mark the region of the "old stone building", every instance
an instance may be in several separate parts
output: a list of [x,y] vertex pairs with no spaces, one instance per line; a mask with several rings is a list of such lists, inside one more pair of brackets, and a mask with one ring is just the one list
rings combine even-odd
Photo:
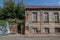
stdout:
[[26,7],[25,14],[26,18],[25,25],[25,33],[28,34],[59,34],[60,32],[60,7],[58,6],[26,6],[25,9]]

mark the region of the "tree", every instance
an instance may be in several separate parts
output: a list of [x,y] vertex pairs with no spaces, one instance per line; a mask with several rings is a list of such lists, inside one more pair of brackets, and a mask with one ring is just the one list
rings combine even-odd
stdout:
[[3,8],[4,14],[6,18],[16,18],[21,19],[19,18],[23,17],[24,13],[24,7],[22,3],[18,3],[17,5],[13,2],[11,1],[9,1],[5,3]]
[[0,19],[3,19],[3,15],[2,17],[3,14],[1,10],[0,11]]
[[6,18],[11,18],[16,16],[12,16],[15,15],[14,8],[14,3],[11,1],[9,1],[5,3],[3,11],[4,11],[4,16],[5,14]]
[[0,10],[0,19],[4,19],[4,14],[1,8]]
[[[16,7],[15,14],[16,12],[16,16],[19,20],[20,19],[24,16],[24,11],[25,13],[24,7],[22,3],[18,3]],[[17,13],[18,13],[18,14],[17,15]]]

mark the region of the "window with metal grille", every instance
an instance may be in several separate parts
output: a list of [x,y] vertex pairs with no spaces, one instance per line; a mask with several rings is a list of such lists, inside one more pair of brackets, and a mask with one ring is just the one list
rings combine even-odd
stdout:
[[49,22],[49,16],[48,12],[44,12],[43,17],[44,22],[47,23]]
[[60,33],[60,28],[55,28],[55,32],[57,33]]
[[32,22],[37,22],[37,12],[33,12],[32,15]]
[[57,23],[59,22],[59,13],[55,12],[57,13],[54,13],[54,22]]
[[48,33],[49,33],[49,28],[45,28],[45,32]]
[[34,33],[38,33],[38,28],[33,28]]

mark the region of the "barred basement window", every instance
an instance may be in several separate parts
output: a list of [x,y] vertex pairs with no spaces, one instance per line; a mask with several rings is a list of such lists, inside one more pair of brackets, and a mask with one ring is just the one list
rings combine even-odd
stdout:
[[34,33],[38,33],[38,28],[33,28],[34,32]]
[[45,28],[45,32],[48,33],[49,33],[49,28]]
[[55,32],[57,33],[60,33],[60,28],[55,28]]

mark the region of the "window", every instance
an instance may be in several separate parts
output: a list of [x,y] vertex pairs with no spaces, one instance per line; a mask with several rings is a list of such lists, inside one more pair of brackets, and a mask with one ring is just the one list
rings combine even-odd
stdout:
[[57,33],[60,33],[60,28],[55,28],[55,32]]
[[32,15],[32,20],[33,22],[37,22],[37,12],[33,12]]
[[49,16],[48,12],[44,12],[43,17],[44,15],[43,19],[45,23],[48,23],[49,21]]
[[57,23],[59,22],[59,13],[54,13],[54,22]]
[[49,28],[45,28],[45,32],[48,33],[49,33]]
[[33,28],[34,32],[34,33],[38,33],[38,29],[37,28]]

